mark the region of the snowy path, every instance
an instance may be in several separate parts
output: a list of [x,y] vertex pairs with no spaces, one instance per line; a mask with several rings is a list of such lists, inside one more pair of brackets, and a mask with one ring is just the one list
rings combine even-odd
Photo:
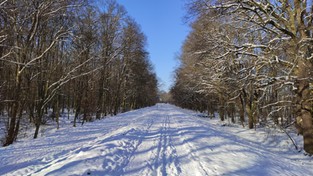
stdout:
[[312,159],[295,152],[289,151],[288,145],[283,148],[278,148],[264,133],[233,127],[222,127],[214,120],[197,118],[193,112],[185,110],[169,105],[160,104],[152,107],[130,112],[75,128],[70,128],[48,131],[46,136],[38,139],[20,142],[5,148],[0,148],[0,175],[119,175],[168,175],[172,176],[179,175],[191,176],[198,175],[296,175],[313,175]]

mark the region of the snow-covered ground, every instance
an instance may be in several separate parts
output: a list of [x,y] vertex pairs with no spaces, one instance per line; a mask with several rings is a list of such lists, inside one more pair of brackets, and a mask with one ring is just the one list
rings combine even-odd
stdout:
[[[103,175],[168,175],[172,176],[179,175],[191,176],[200,175],[307,175],[313,175],[312,158],[296,151],[284,133],[280,133],[263,130],[254,131],[235,126],[222,126],[218,119],[209,119],[197,117],[195,112],[181,109],[171,105],[159,104],[155,106],[126,113],[113,117],[90,123],[77,127],[64,126],[58,130],[53,129],[45,131],[44,136],[37,139],[25,139],[5,148],[0,148],[0,175]],[[300,137],[294,136],[300,142]]]

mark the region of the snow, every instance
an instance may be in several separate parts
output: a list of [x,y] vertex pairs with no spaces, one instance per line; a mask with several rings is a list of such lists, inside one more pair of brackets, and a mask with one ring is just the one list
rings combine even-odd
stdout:
[[[181,175],[185,176],[210,175],[313,175],[312,158],[296,151],[286,135],[278,132],[274,133],[270,130],[250,130],[234,125],[222,126],[218,119],[199,118],[196,112],[181,109],[172,105],[164,104],[159,104],[155,106],[129,112],[76,127],[64,126],[60,129],[46,129],[44,135],[37,139],[24,139],[8,147],[0,148],[0,175],[103,175]],[[292,134],[299,142],[301,137]]]

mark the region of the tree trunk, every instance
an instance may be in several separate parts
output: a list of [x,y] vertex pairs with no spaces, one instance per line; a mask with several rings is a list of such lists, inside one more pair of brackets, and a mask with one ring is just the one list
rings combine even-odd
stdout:
[[38,137],[40,126],[41,125],[36,122],[35,124],[35,128],[34,139],[36,139]]
[[80,95],[82,96],[78,96],[75,105],[76,103],[75,107],[76,109],[74,118],[73,127],[77,127],[76,126],[77,119],[81,112],[82,104],[82,98],[83,92],[80,92]]
[[30,107],[29,105],[29,121],[31,124],[34,120],[34,103],[31,103]]
[[304,145],[304,149],[307,153],[312,154],[313,154],[313,131],[312,120],[311,113],[307,111],[303,110],[302,111],[303,129],[303,135]]
[[14,134],[14,141],[16,141],[18,136],[19,131],[20,123],[23,113],[23,108],[21,108],[25,106],[22,106],[19,111],[18,117],[15,129]]
[[16,134],[17,116],[18,113],[21,105],[20,104],[21,85],[21,77],[18,73],[20,69],[19,65],[16,69],[17,74],[16,72],[15,84],[15,88],[12,93],[14,93],[13,94],[12,98],[15,99],[15,100],[12,105],[10,110],[9,117],[11,117],[9,121],[8,133],[7,133],[6,137],[5,142],[3,145],[3,146],[7,146],[13,143],[16,138],[15,134]]
[[19,117],[17,121],[14,133],[14,137],[13,142],[17,140],[18,134],[19,133],[20,121],[21,117]]
[[71,107],[75,107],[74,106],[70,106],[70,96],[68,96],[67,101],[67,105],[68,107],[67,108],[68,120],[70,119],[70,115]]
[[59,129],[59,119],[60,115],[59,102],[59,97],[57,97],[57,98],[56,102],[57,100],[55,107],[55,111],[54,109],[55,113],[55,120],[57,124],[57,129]]
[[78,117],[80,113],[80,104],[76,110],[73,124],[73,127],[76,127],[76,122]]
[[219,110],[220,120],[223,121],[225,120],[225,116],[224,107],[222,104],[219,108]]
[[297,107],[296,111],[298,116],[297,117],[296,128],[300,129],[300,133],[303,133],[304,146],[303,147],[306,152],[310,154],[313,154],[313,132],[312,115],[310,111],[312,111],[311,103],[306,100],[310,97],[310,93],[309,84],[307,81],[299,81],[297,86],[297,94],[296,92],[297,98]]
[[36,139],[38,137],[39,129],[41,125],[42,121],[42,118],[45,110],[44,109],[43,107],[42,109],[42,103],[40,103],[41,105],[40,104],[37,110],[37,116],[35,120],[35,126],[36,130],[35,128],[34,139]]
[[234,113],[235,109],[234,106],[236,105],[232,104],[229,104],[228,112],[228,116],[231,118],[231,122],[234,123],[235,123],[235,117]]
[[120,102],[120,98],[118,94],[115,96],[115,99],[114,108],[113,115],[117,115],[119,112],[120,107],[121,103]]
[[3,146],[7,146],[13,143],[16,137],[13,135],[15,135],[17,120],[17,114],[18,108],[19,106],[17,102],[14,102],[10,115],[11,117],[9,123],[8,132],[6,136],[5,143],[4,142]]
[[244,127],[245,117],[245,108],[244,101],[241,95],[240,97],[240,105],[238,107],[239,111],[240,121],[243,127]]
[[[3,146],[7,146],[13,143],[14,141],[14,134],[16,122],[16,114],[17,113],[13,112],[10,119],[9,124],[8,132],[6,136],[5,142]],[[13,111],[16,111],[15,105],[13,105]]]
[[252,105],[247,104],[246,106],[246,110],[248,117],[248,125],[249,129],[253,129],[254,125],[254,123],[253,110]]
[[100,79],[99,87],[98,92],[97,110],[96,113],[96,119],[100,119],[101,117],[102,112],[103,114],[103,101],[104,91],[103,93],[104,87],[104,83],[102,82],[104,82],[103,78],[104,80],[103,75]]
[[62,97],[62,114],[64,114],[65,110],[65,97]]
[[221,94],[219,98],[220,106],[218,108],[220,119],[222,121],[226,120],[225,119],[225,103],[224,98]]

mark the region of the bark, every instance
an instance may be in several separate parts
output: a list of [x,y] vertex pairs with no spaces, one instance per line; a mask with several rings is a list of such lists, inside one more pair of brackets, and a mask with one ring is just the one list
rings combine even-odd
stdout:
[[35,129],[34,138],[35,140],[38,136],[40,127],[40,124],[37,123],[35,125]]
[[17,125],[17,113],[19,106],[17,102],[16,101],[13,105],[12,109],[11,118],[10,117],[8,132],[6,136],[5,143],[4,142],[3,146],[7,146],[13,143],[16,137],[15,134],[17,133],[15,133]]
[[16,119],[16,106],[18,105],[14,105],[17,103],[14,103],[13,108],[12,106],[12,111],[11,115],[8,116],[11,116],[9,123],[8,131],[8,135],[7,133],[4,145],[5,146],[12,144],[14,140],[14,135],[13,137],[15,127]]
[[59,122],[60,113],[59,104],[59,98],[57,98],[56,102],[57,100],[55,107],[55,120],[57,124],[57,129],[59,129],[59,125],[60,127]]
[[310,96],[309,83],[306,81],[299,81],[297,92],[297,105],[296,110],[298,115],[297,117],[297,121],[296,126],[298,130],[298,133],[303,134],[304,145],[303,147],[306,152],[310,154],[313,154],[313,133],[312,114],[311,103],[306,99]]
[[231,122],[234,123],[235,123],[235,117],[234,113],[235,109],[234,106],[236,105],[232,104],[229,104],[228,111],[228,117],[232,118],[231,119]]
[[253,103],[247,103],[246,106],[246,110],[248,118],[248,125],[249,129],[253,129],[255,120],[254,119],[254,112]]
[[244,107],[245,107],[243,98],[242,97],[241,95],[240,98],[240,104],[238,108],[239,108],[239,111],[240,121],[243,127],[244,127],[245,117],[245,111]]
[[14,91],[13,89],[13,94],[12,98],[16,100],[12,103],[12,107],[10,109],[9,117],[11,117],[9,123],[8,133],[7,134],[3,146],[7,146],[13,143],[16,138],[17,132],[19,125],[18,121],[17,123],[18,117],[17,117],[21,104],[20,106],[21,90],[21,75],[19,74],[18,73],[20,69],[19,65],[16,70],[15,87]]
[[77,119],[80,113],[81,106],[79,104],[76,110],[73,124],[73,127],[77,127],[76,126]]
[[39,104],[37,108],[37,116],[35,120],[35,129],[34,138],[35,140],[38,136],[40,126],[41,126],[44,113],[44,108],[42,108],[43,104],[42,106],[42,102],[40,103]]
[[105,78],[101,77],[99,83],[98,95],[97,106],[96,119],[100,119],[101,117],[102,112],[103,114],[103,101],[104,97],[103,99],[104,94],[103,89],[104,91],[104,79]]
[[225,120],[225,115],[224,106],[221,105],[219,108],[219,110],[220,120],[223,121]]
[[313,154],[313,133],[312,122],[312,118],[311,113],[305,110],[302,110],[302,114],[303,126],[303,131],[304,149],[305,151],[310,154]]
[[35,107],[34,103],[30,103],[29,110],[29,121],[31,124],[34,120],[34,107]]

